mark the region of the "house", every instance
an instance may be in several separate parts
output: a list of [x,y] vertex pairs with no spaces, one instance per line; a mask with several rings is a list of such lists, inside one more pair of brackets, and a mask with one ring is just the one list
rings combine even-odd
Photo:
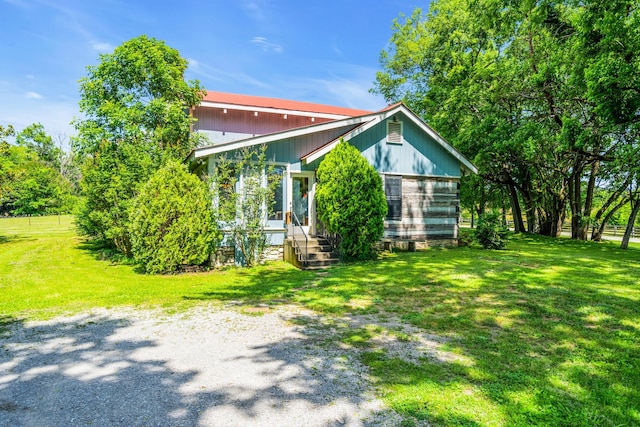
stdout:
[[[246,147],[266,145],[268,157],[282,175],[282,180],[275,194],[275,212],[267,221],[267,229],[271,236],[272,245],[285,246],[285,256],[296,236],[303,235],[307,240],[323,232],[315,211],[314,195],[316,183],[315,172],[323,158],[343,139],[355,146],[382,176],[389,210],[384,223],[386,242],[418,242],[428,245],[455,244],[458,234],[460,176],[466,172],[477,173],[475,166],[401,102],[376,112],[302,102],[216,92],[209,92],[192,113],[197,120],[193,130],[205,134],[212,144],[192,150],[189,159],[192,168],[212,172],[216,156],[227,154]],[[308,252],[302,256],[308,259],[312,256]]]

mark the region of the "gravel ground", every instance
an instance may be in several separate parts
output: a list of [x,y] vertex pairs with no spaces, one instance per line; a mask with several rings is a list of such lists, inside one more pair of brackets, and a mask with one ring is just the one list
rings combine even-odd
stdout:
[[333,426],[398,425],[402,418],[385,408],[372,394],[365,367],[359,364],[352,350],[342,348],[331,341],[331,328],[321,325],[321,319],[308,312],[291,307],[282,307],[260,315],[242,314],[239,308],[200,308],[176,315],[166,315],[159,311],[127,310],[95,310],[88,314],[57,318],[44,322],[14,323],[0,341],[0,426],[7,426],[255,426]]

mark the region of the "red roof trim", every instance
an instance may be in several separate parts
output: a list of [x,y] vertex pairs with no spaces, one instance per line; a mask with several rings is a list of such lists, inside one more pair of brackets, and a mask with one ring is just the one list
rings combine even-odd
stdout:
[[201,101],[208,102],[252,107],[267,108],[314,113],[341,115],[349,117],[353,117],[360,116],[372,113],[371,111],[362,110],[336,106],[289,100],[228,93],[211,91],[207,91],[207,93]]

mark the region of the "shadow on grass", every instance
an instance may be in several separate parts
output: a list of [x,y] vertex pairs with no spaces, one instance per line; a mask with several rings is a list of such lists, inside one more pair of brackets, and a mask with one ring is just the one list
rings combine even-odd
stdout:
[[107,261],[113,264],[130,265],[134,265],[133,259],[126,256],[110,247],[104,242],[96,240],[82,240],[76,246],[79,250],[90,254],[95,259],[101,261]]
[[18,323],[22,322],[23,321],[12,316],[0,315],[0,337],[9,331],[11,326]]
[[[197,332],[185,332],[190,326],[180,326],[180,320],[143,326],[124,316],[76,316],[33,325],[11,322],[9,335],[0,337],[0,356],[2,393],[0,397],[0,415],[3,425],[42,425],[53,426],[86,425],[272,425],[303,425],[311,419],[317,426],[356,425],[368,405],[362,382],[357,373],[351,371],[349,358],[333,348],[319,347],[303,328],[275,340],[271,336],[279,331],[262,324],[262,320],[237,315],[228,319],[221,313],[214,326],[204,322]],[[278,329],[282,327],[275,314],[270,315]],[[219,328],[218,322],[222,322],[229,327]]]
[[12,235],[6,236],[0,235],[0,245],[5,244],[13,243],[16,242],[30,240],[35,240],[32,238],[28,238],[24,236],[16,235]]
[[235,302],[245,304],[261,304],[276,305],[291,302],[293,297],[299,290],[314,283],[316,274],[312,272],[299,270],[288,264],[277,262],[251,268],[233,268],[235,280],[231,283],[222,283],[217,285],[205,286],[204,290],[191,295],[185,295],[182,299],[189,300]]
[[392,391],[390,405],[403,414],[445,425],[538,425],[634,425],[640,422],[640,393],[637,387],[640,379],[640,250],[623,251],[608,245],[520,235],[511,242],[507,251],[488,251],[466,248],[386,255],[380,262],[336,268],[301,300],[319,310],[347,315],[354,313],[377,313],[382,317],[394,316],[427,332],[451,339],[442,347],[463,359],[444,362],[428,357],[417,364],[401,361],[385,353],[372,352],[365,359],[382,386]]

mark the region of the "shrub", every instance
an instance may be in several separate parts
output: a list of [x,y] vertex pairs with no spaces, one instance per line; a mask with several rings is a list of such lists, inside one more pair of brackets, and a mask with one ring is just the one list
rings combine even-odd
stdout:
[[482,247],[486,249],[495,249],[500,250],[505,249],[507,241],[508,230],[504,226],[500,220],[499,215],[495,213],[485,213],[479,217],[478,224],[475,234],[475,238]]
[[142,188],[139,194],[134,201],[130,214],[130,231],[133,255],[135,260],[148,273],[163,273],[174,272],[187,265],[202,265],[206,260],[221,237],[211,209],[211,199],[204,182],[194,175],[188,172],[185,166],[175,162],[169,162],[165,167],[157,171]]
[[348,258],[365,259],[375,257],[375,244],[384,234],[384,218],[387,212],[387,206],[382,181],[379,175],[357,149],[343,140],[325,158],[319,166],[317,173],[318,182],[316,190],[316,199],[318,216],[329,232],[340,234],[342,238],[341,249]]
[[266,145],[258,148],[247,148],[237,151],[233,157],[229,158],[222,156],[216,158],[216,168],[211,177],[211,185],[216,193],[215,197],[218,215],[225,233],[242,256],[242,263],[248,267],[254,266],[263,261],[266,250],[270,244],[270,238],[266,231],[267,219],[273,212],[274,193],[276,188],[283,178],[273,165],[268,164],[266,156]]

